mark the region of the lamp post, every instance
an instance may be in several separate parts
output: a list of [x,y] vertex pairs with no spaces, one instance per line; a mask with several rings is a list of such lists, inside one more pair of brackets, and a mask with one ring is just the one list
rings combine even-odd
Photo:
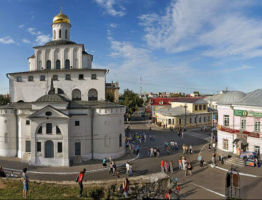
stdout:
[[185,111],[184,126],[184,130],[185,132],[186,122],[186,111],[187,105],[184,105]]

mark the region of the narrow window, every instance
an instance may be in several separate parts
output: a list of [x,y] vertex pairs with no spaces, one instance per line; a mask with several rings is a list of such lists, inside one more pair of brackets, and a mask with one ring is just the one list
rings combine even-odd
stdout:
[[96,80],[97,79],[96,74],[92,74],[91,77],[92,80]]
[[201,117],[199,117],[199,123],[201,123]]
[[84,78],[84,74],[79,74],[79,80],[83,80]]
[[46,134],[52,134],[52,123],[47,123],[46,126]]
[[203,110],[206,110],[206,105],[203,105]]
[[41,75],[40,77],[40,81],[45,81],[45,75]]
[[75,121],[75,126],[80,126],[80,121]]
[[81,142],[76,142],[75,145],[75,155],[81,155]]
[[37,152],[41,152],[41,142],[37,142]]
[[181,118],[179,118],[179,119],[179,123],[181,126],[182,122]]
[[61,38],[61,28],[59,31],[59,38]]
[[198,109],[198,105],[195,105],[195,111],[199,110]]
[[28,81],[31,82],[33,81],[33,76],[28,76]]
[[228,139],[223,139],[223,149],[228,150]]
[[65,30],[65,39],[69,38],[68,37],[67,34],[68,34],[67,30]]
[[40,134],[42,134],[42,126],[40,126],[37,133]]
[[51,69],[51,61],[49,60],[47,60],[46,65],[46,69]]
[[71,60],[67,59],[65,61],[65,69],[70,69],[70,61]]
[[26,120],[26,125],[30,125],[30,120]]
[[61,68],[60,64],[61,66],[60,60],[57,60],[56,63],[56,69],[60,69]]
[[58,147],[57,151],[58,153],[62,153],[62,142],[58,142],[58,146],[56,147]]
[[26,152],[31,152],[31,141],[26,141]]
[[224,126],[229,126],[229,115],[224,115]]
[[122,134],[120,134],[119,137],[119,147],[122,147]]
[[256,121],[255,124],[255,132],[260,132],[260,121]]
[[70,74],[66,74],[65,79],[66,80],[71,80],[71,75]]
[[199,110],[202,110],[202,105],[199,105]]

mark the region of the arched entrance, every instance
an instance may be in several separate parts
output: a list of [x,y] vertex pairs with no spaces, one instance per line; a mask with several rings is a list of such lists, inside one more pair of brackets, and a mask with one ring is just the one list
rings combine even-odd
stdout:
[[53,158],[54,156],[54,144],[51,140],[47,140],[49,141],[46,141],[45,146],[45,158]]
[[90,89],[88,93],[88,100],[91,101],[97,101],[98,99],[98,93],[96,89]]

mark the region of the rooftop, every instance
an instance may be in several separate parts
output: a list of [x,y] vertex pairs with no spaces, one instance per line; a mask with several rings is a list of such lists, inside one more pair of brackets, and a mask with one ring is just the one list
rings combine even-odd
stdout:
[[257,106],[262,107],[262,89],[257,89],[257,90],[247,93],[247,95],[245,96],[240,100],[236,103],[234,104],[238,105],[255,106]]

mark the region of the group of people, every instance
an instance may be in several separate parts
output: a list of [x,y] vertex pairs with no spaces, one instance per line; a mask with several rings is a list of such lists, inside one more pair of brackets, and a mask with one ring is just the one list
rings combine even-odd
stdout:
[[184,170],[185,172],[185,176],[189,175],[188,174],[188,172],[190,176],[192,176],[192,172],[193,168],[192,163],[188,161],[187,160],[184,156],[181,156],[178,161],[179,166],[179,170]]
[[163,173],[169,173],[167,172],[173,173],[174,172],[174,168],[173,161],[167,161],[161,160],[160,165],[162,174]]
[[149,157],[159,157],[160,155],[160,149],[156,147],[152,148],[154,147],[150,147],[148,150],[148,153]]
[[192,154],[193,154],[193,149],[192,145],[189,146],[184,144],[182,145],[183,153],[184,154],[189,154],[187,153]]

